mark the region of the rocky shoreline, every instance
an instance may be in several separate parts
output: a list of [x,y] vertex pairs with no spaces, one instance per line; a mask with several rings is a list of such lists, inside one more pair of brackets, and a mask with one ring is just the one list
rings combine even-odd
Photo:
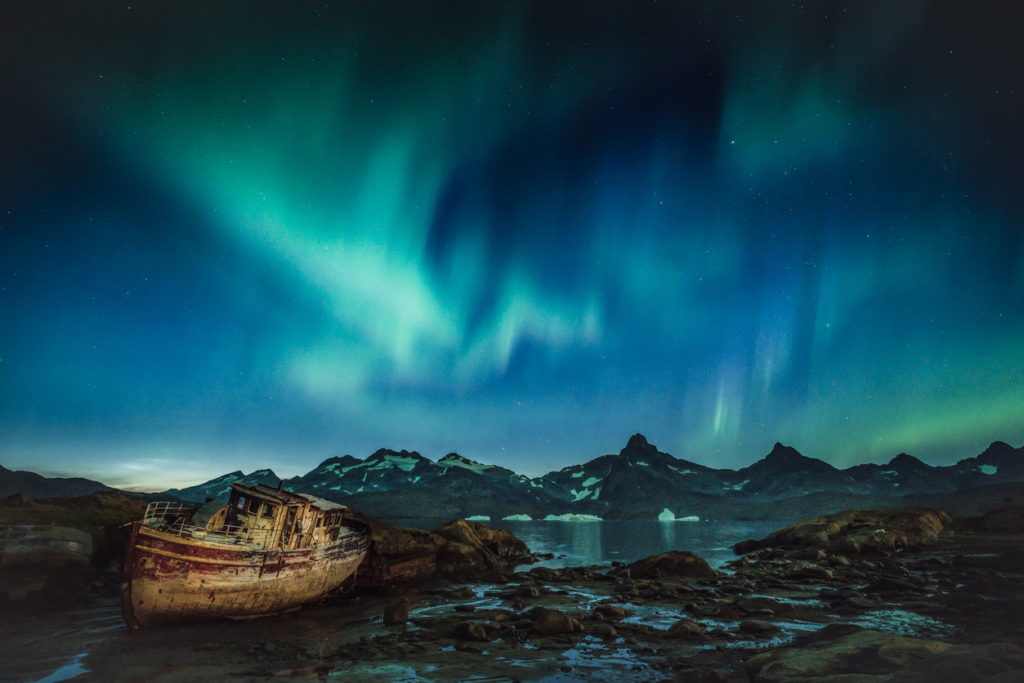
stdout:
[[[417,662],[440,678],[460,678],[458,660],[475,657],[477,668],[521,680],[558,675],[567,679],[741,681],[883,681],[1007,681],[1024,679],[1024,553],[1019,532],[962,527],[950,529],[947,516],[927,510],[859,513],[851,525],[824,544],[763,545],[730,565],[727,572],[715,572],[692,553],[668,553],[627,565],[560,569],[536,568],[512,575],[508,584],[479,589],[471,600],[465,587],[417,594],[424,607],[407,622],[337,652],[337,658],[356,663],[384,662],[401,653],[402,662]],[[793,525],[797,532],[810,532],[817,521]],[[872,543],[856,543],[869,530]]]
[[[246,681],[273,678],[372,680],[477,680],[902,681],[1024,681],[1024,510],[1010,505],[979,519],[957,520],[933,510],[869,511],[831,515],[793,525],[759,540],[736,545],[742,556],[719,571],[692,553],[675,551],[625,564],[562,568],[535,567],[510,571],[522,549],[514,537],[470,523],[458,521],[437,532],[415,532],[412,546],[398,527],[383,527],[394,559],[431,548],[445,559],[440,570],[382,591],[356,591],[288,615],[231,624],[183,625],[130,634],[121,629],[114,599],[100,595],[80,614],[53,612],[5,620],[0,637],[20,654],[7,668],[12,678],[31,680],[56,661],[74,661],[82,680],[231,678]],[[93,618],[95,626],[73,632],[64,621]],[[59,639],[42,636],[59,619],[65,631]],[[46,662],[32,669],[30,657]]]

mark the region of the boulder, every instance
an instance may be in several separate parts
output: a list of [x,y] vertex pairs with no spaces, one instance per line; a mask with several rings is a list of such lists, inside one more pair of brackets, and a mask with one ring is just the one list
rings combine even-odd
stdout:
[[367,526],[371,535],[371,544],[367,567],[359,572],[358,579],[363,586],[381,587],[410,582],[436,573],[465,581],[501,573],[515,565],[531,561],[528,548],[509,531],[502,529],[491,530],[481,523],[456,520],[446,524],[433,532],[396,526],[349,509],[346,516]]
[[409,600],[404,596],[390,602],[385,606],[383,614],[383,623],[386,625],[396,625],[405,623],[408,619],[410,607]]
[[573,617],[561,611],[538,607],[530,611],[531,625],[533,632],[539,635],[546,636],[582,632],[583,628],[581,623]]
[[945,512],[924,508],[908,508],[893,510],[867,510],[845,511],[795,523],[771,534],[763,539],[744,541],[733,546],[734,553],[745,554],[762,548],[805,549],[822,549],[845,554],[868,553],[887,554],[901,549],[918,548],[933,543],[941,532],[949,526],[951,519]]
[[479,576],[495,570],[500,570],[517,564],[532,561],[527,546],[510,532],[503,529],[488,529],[484,523],[455,520],[439,528],[435,532],[445,540],[438,553],[438,568],[443,573],[460,577]]
[[702,642],[710,639],[705,630],[699,623],[689,619],[682,619],[674,624],[667,630],[666,635],[671,638],[685,641]]
[[694,553],[687,551],[671,551],[642,559],[630,564],[627,568],[630,577],[639,579],[664,577],[693,578],[712,577],[717,574],[704,559]]
[[631,615],[629,611],[619,606],[608,604],[596,605],[592,613],[593,616],[601,620],[617,622],[622,620]]
[[780,627],[772,623],[765,621],[752,619],[742,620],[739,626],[739,630],[744,634],[756,636],[765,636],[777,633],[780,629]]
[[536,598],[541,595],[541,591],[537,586],[530,584],[523,584],[504,596],[507,598]]

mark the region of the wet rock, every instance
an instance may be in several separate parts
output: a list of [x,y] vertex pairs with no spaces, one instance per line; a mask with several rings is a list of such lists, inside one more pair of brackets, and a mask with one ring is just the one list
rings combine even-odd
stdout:
[[642,559],[629,565],[628,570],[632,578],[683,577],[687,578],[700,577],[714,577],[716,573],[703,558],[689,551],[672,551]]
[[461,640],[483,642],[489,642],[490,638],[485,625],[479,622],[460,622],[455,629],[455,637]]
[[674,624],[667,630],[666,635],[671,638],[684,641],[703,642],[710,639],[705,630],[699,623],[689,619],[682,619]]
[[778,547],[790,549],[825,548],[832,552],[847,554],[870,552],[885,554],[901,549],[916,548],[933,543],[952,520],[945,512],[924,508],[907,508],[895,510],[862,510],[841,512],[799,522],[777,531],[758,541],[745,541],[733,546],[734,552],[744,554],[763,548]]
[[620,621],[630,615],[629,611],[619,606],[608,604],[596,605],[591,615],[602,620],[613,621],[613,622]]
[[385,606],[383,614],[383,623],[386,625],[396,625],[405,623],[408,619],[410,607],[410,601],[404,596],[390,602]]
[[531,623],[531,628],[533,632],[543,636],[583,632],[583,626],[577,619],[561,611],[539,607],[530,611]]
[[750,597],[744,596],[733,601],[732,606],[734,609],[749,614],[764,614],[769,613],[773,616],[779,614],[794,611],[794,606],[789,603],[784,603],[774,599],[766,597]]
[[807,561],[802,560],[794,562],[790,565],[786,573],[786,578],[794,578],[818,580],[832,580],[834,576],[833,572],[829,569],[818,564]]
[[939,641],[898,636],[873,630],[858,630],[844,633],[843,629],[833,629],[829,632],[796,641],[792,646],[757,655],[746,660],[745,667],[749,679],[756,682],[787,683],[823,680],[895,680],[920,683],[935,683],[939,681],[999,680],[1019,680],[1024,671],[1024,650],[1008,643],[991,643],[983,645],[955,645]]
[[893,577],[882,577],[867,585],[864,590],[869,593],[889,593],[900,594],[915,593],[919,592],[919,586],[913,582],[901,578]]
[[755,636],[767,636],[777,633],[780,629],[780,627],[772,623],[760,620],[750,619],[742,621],[739,625],[739,630],[743,633]]
[[460,604],[462,605],[454,605],[454,611],[459,612],[473,612],[476,610],[476,606],[471,605]]
[[718,616],[721,610],[720,606],[704,603],[698,603],[692,602],[686,604],[684,608],[686,611],[699,617],[714,617]]
[[596,624],[589,627],[588,632],[591,634],[601,638],[606,641],[615,641],[618,637],[618,633],[615,628],[615,627],[610,624]]
[[538,598],[541,594],[541,590],[536,585],[530,584],[522,584],[514,590],[506,595],[507,598]]
[[876,609],[879,605],[874,601],[861,596],[854,596],[849,598],[845,602],[845,604],[851,607],[861,610],[867,610]]

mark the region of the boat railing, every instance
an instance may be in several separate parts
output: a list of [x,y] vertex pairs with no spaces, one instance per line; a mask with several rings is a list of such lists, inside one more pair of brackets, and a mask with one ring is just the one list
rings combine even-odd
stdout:
[[191,515],[200,507],[194,504],[175,502],[153,502],[148,505],[142,521],[143,525],[181,537],[187,537],[214,543],[254,545],[265,548],[269,547],[273,538],[274,529],[269,528],[251,528],[238,524],[226,524],[212,530],[191,523]]
[[178,501],[155,501],[148,504],[143,517],[142,523],[147,526],[153,526],[159,524],[172,524],[177,520],[189,517],[197,510],[199,506],[193,503],[186,503]]

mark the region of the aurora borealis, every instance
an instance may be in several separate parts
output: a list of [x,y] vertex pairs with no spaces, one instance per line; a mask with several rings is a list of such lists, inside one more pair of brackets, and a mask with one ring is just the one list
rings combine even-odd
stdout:
[[505,2],[158,3],[137,6],[122,3],[28,3],[2,10],[0,246],[0,463],[7,467],[153,489],[196,482],[235,469],[270,467],[283,476],[305,472],[327,456],[403,447],[436,459],[450,451],[533,475],[617,451],[635,431],[674,455],[716,467],[740,467],[766,454],[777,440],[838,466],[885,461],[903,450],[936,465],[975,455],[994,439],[1024,443],[1024,106],[1024,51],[1006,3]]

